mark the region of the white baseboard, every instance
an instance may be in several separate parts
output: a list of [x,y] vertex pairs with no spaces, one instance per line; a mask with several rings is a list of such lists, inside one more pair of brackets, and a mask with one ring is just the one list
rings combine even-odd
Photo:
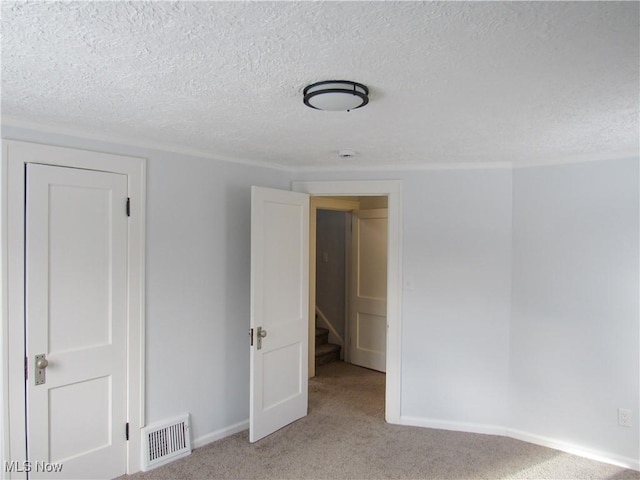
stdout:
[[468,423],[437,420],[417,417],[400,416],[400,425],[416,426],[428,428],[463,432],[484,434],[506,436],[506,429],[500,426]]
[[593,460],[639,471],[640,471],[640,459],[634,459],[610,453],[590,449],[554,439],[500,426],[457,422],[429,419],[417,417],[401,416],[399,424],[404,425],[464,432],[504,436],[546,447]]
[[590,449],[577,445],[513,429],[507,429],[506,435],[512,438],[562,451],[567,453],[597,461],[631,469],[640,471],[640,459],[636,459],[620,456],[619,455]]
[[217,430],[208,434],[202,436],[194,440],[193,444],[193,448],[199,448],[213,442],[224,438],[245,430],[249,429],[249,419],[243,421],[222,429]]

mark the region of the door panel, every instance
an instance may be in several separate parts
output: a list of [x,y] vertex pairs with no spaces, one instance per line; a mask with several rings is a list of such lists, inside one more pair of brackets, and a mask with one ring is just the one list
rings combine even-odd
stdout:
[[350,340],[349,361],[354,364],[383,372],[386,371],[387,292],[387,209],[353,211],[352,218],[353,225],[352,242],[352,272],[351,276],[349,325],[350,329]]
[[357,295],[361,298],[367,298],[375,300],[386,299],[387,295],[386,263],[387,257],[387,218],[369,217],[373,215],[380,215],[384,213],[366,213],[370,211],[356,212],[357,248],[360,260],[358,264]]
[[[88,345],[103,345],[109,343],[110,321],[109,311],[110,295],[109,283],[110,257],[94,253],[108,251],[110,239],[110,224],[104,220],[109,218],[110,200],[103,190],[75,186],[50,184],[48,197],[51,226],[49,230],[49,247],[51,252],[62,252],[49,256],[49,269],[50,281],[49,313],[56,321],[49,324],[49,342],[48,349],[50,354],[81,349]],[[75,314],[80,308],[86,317],[91,318],[92,322],[78,322]],[[74,233],[80,229],[91,234],[90,238]],[[82,282],[78,281],[77,274],[82,274]],[[82,307],[77,303],[82,300]]]
[[369,352],[384,352],[386,337],[378,333],[386,330],[386,315],[372,315],[365,313],[357,312],[357,330],[356,337],[357,341],[356,348],[360,350],[365,350]]
[[[96,450],[108,446],[110,430],[109,425],[109,393],[111,389],[111,376],[106,376],[82,382],[49,389],[49,407],[55,414],[50,419],[49,435],[51,444],[50,453],[52,459],[58,460],[71,458],[79,452]],[[73,436],[68,435],[69,425],[79,424],[83,425],[83,429],[78,429]],[[78,409],[77,401],[80,397],[84,400],[82,408]]]
[[[29,370],[27,385],[27,415],[28,457],[32,465],[31,478],[50,478],[56,474],[35,469],[36,461],[62,464],[58,478],[113,478],[126,472],[126,336],[127,314],[127,218],[126,213],[127,179],[125,175],[35,164],[27,166],[26,233],[26,341]],[[45,354],[49,364],[44,370],[47,382],[36,386],[36,355]]]
[[[256,187],[252,187],[251,278],[251,327],[253,331],[253,343],[251,347],[250,390],[250,441],[254,442],[307,414],[307,364],[308,346],[307,342],[308,282],[308,253],[309,197],[304,194]],[[267,332],[265,338],[258,338],[258,327]]]

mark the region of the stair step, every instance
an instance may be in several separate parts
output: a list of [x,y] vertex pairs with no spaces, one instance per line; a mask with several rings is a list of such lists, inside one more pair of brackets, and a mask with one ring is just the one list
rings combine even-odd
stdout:
[[320,327],[316,327],[315,340],[315,345],[317,346],[321,345],[328,344],[328,338],[329,330],[325,328]]
[[321,345],[316,348],[316,356],[324,355],[325,354],[329,353],[338,352],[339,353],[341,349],[341,346],[336,344],[323,344],[325,345]]
[[340,358],[340,353],[341,349],[340,345],[326,343],[321,345],[317,346],[315,353],[315,362],[316,366],[321,365],[335,361],[338,361]]

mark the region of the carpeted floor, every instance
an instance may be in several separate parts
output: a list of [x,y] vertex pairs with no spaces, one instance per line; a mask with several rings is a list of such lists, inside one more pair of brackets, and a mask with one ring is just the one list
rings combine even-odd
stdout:
[[338,362],[319,367],[316,377],[309,381],[309,415],[254,444],[249,443],[247,430],[196,450],[188,457],[152,471],[121,478],[138,480],[147,479],[557,479],[640,480],[640,473],[504,437],[392,425],[384,423],[384,374]]

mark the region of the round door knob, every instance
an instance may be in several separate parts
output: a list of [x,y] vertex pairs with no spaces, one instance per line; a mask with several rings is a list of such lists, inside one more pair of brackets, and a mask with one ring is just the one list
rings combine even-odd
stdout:
[[43,358],[40,358],[36,363],[36,367],[39,369],[45,369],[48,365],[49,363],[47,359]]
[[262,338],[266,337],[267,335],[267,331],[263,329],[261,329],[258,331],[258,335]]

